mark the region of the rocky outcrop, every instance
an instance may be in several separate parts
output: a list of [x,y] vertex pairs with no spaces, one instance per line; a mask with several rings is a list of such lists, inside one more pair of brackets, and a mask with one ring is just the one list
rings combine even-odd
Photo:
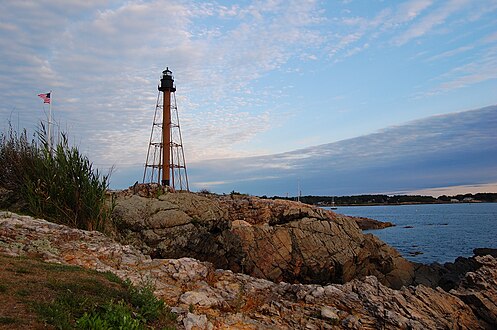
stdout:
[[487,248],[478,248],[473,250],[474,257],[457,257],[454,262],[449,262],[442,264],[435,263],[429,264],[415,264],[415,273],[414,284],[422,284],[433,287],[440,287],[447,291],[457,288],[465,277],[466,273],[470,272],[474,272],[479,269],[482,265],[477,259],[476,257],[481,256],[490,255],[497,259],[497,249]]
[[351,217],[357,224],[361,230],[375,230],[382,229],[395,226],[393,223],[389,222],[384,222],[368,218],[362,217]]
[[136,245],[144,252],[154,257],[167,258],[191,257],[212,263],[218,268],[227,269],[274,281],[309,283],[344,283],[353,279],[373,275],[382,283],[394,288],[412,283],[413,265],[401,257],[398,252],[372,235],[364,235],[353,219],[301,203],[279,200],[268,200],[238,195],[226,196],[206,195],[187,193],[165,193],[156,198],[148,198],[130,193],[118,197],[113,216],[119,229],[117,239],[123,243]]
[[155,294],[166,301],[178,318],[178,329],[332,329],[336,328],[351,329],[491,329],[497,326],[496,320],[497,260],[491,256],[477,257],[482,266],[474,272],[468,273],[460,286],[449,293],[439,289],[433,289],[422,285],[405,287],[400,290],[391,289],[383,285],[373,276],[368,276],[362,281],[356,279],[344,284],[329,285],[277,283],[226,270],[215,269],[212,264],[189,258],[173,259],[152,259],[134,247],[122,245],[100,233],[77,230],[38,219],[0,211],[0,253],[16,256],[26,256],[37,257],[47,261],[81,266],[102,271],[110,271],[137,284],[152,281],[156,288]]
[[497,328],[497,260],[495,256],[487,255],[485,256],[475,257],[476,261],[482,266],[474,272],[467,272],[460,284],[456,289],[451,290],[451,293],[459,298],[472,308],[477,317],[478,317]]

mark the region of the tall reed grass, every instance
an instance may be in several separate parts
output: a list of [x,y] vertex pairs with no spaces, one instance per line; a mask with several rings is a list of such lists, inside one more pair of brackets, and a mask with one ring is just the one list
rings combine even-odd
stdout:
[[110,217],[112,205],[106,201],[106,192],[111,174],[103,175],[94,169],[88,158],[80,153],[77,147],[70,146],[66,134],[61,134],[59,142],[51,148],[45,137],[43,124],[35,139],[29,140],[26,131],[17,132],[10,128],[7,134],[2,133],[0,137],[0,186],[12,191],[18,203],[22,204],[28,213],[55,222],[82,229],[103,231]]

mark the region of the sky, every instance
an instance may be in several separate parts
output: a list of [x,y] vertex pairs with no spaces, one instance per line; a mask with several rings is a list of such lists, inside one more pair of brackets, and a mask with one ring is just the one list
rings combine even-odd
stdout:
[[[497,186],[497,105],[474,110],[434,116],[387,128],[374,133],[340,141],[301,149],[279,154],[218,160],[204,161],[201,167],[193,167],[191,173],[197,184],[209,187],[214,182],[216,187],[226,191],[231,188],[237,192],[250,191],[258,195],[296,196],[297,194],[332,195],[354,195],[366,193],[407,194],[423,192],[428,195],[452,194],[455,189],[464,186],[469,193],[476,185],[481,193]],[[198,182],[202,178],[209,178],[208,182]]]
[[[304,194],[340,194],[409,191],[496,184],[495,158],[489,157],[488,143],[496,140],[497,67],[497,0],[321,1],[175,1],[51,0],[23,1],[7,0],[2,3],[0,30],[0,129],[5,132],[10,122],[14,128],[27,128],[30,133],[45,119],[48,108],[36,94],[52,91],[52,108],[57,125],[103,172],[114,166],[110,187],[123,188],[141,180],[157,96],[157,86],[162,70],[169,66],[175,77],[177,99],[191,188],[222,192],[239,191],[254,194],[291,194],[301,187]],[[414,159],[423,170],[416,178],[406,164]],[[288,164],[288,156],[313,161]],[[393,166],[387,167],[381,162],[394,156]],[[365,145],[382,151],[371,155]],[[472,143],[462,143],[465,135]],[[316,158],[307,157],[311,149]]]

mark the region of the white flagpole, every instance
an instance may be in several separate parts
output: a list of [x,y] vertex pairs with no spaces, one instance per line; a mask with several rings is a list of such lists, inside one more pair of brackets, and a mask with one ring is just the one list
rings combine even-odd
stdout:
[[49,110],[48,129],[48,143],[50,155],[52,152],[52,142],[51,129],[52,111],[53,93],[51,89],[50,92],[50,97]]

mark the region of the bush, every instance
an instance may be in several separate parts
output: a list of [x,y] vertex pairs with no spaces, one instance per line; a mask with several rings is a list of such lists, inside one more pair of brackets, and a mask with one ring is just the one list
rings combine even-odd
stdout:
[[106,222],[110,218],[111,208],[106,202],[106,192],[110,175],[100,175],[99,170],[94,170],[88,158],[80,153],[78,148],[69,146],[68,141],[64,133],[59,141],[52,149],[44,137],[44,126],[38,134],[38,142],[28,140],[26,132],[16,133],[11,127],[7,135],[2,133],[0,140],[0,165],[1,170],[0,179],[3,186],[13,192],[17,201],[24,205],[28,213],[55,222],[86,230],[103,230]]
[[129,306],[124,303],[124,300],[117,303],[112,302],[103,307],[101,311],[90,314],[86,313],[76,322],[78,329],[99,330],[124,329],[134,330],[144,329],[144,326],[140,320],[134,318]]
[[38,152],[35,142],[29,143],[25,129],[22,133],[14,132],[11,126],[7,135],[3,133],[0,136],[0,184],[5,188],[13,191],[18,196],[22,196],[22,192],[19,190],[23,187],[25,180],[25,174],[28,170],[28,168],[33,168],[33,160]]
[[153,286],[147,285],[140,287],[133,286],[130,282],[127,282],[128,290],[128,294],[127,301],[121,300],[116,303],[114,301],[95,309],[92,313],[85,312],[83,316],[76,321],[78,329],[95,329],[99,330],[116,329],[143,329],[148,328],[148,325],[162,318],[162,323],[172,323],[175,319],[174,314],[170,313],[164,302],[153,295]]
[[130,293],[130,300],[132,304],[136,307],[139,313],[144,319],[145,321],[148,320],[154,321],[158,319],[165,309],[165,305],[163,301],[156,298],[153,293],[154,289],[150,283],[145,283],[138,287],[132,285],[128,281],[128,289]]

